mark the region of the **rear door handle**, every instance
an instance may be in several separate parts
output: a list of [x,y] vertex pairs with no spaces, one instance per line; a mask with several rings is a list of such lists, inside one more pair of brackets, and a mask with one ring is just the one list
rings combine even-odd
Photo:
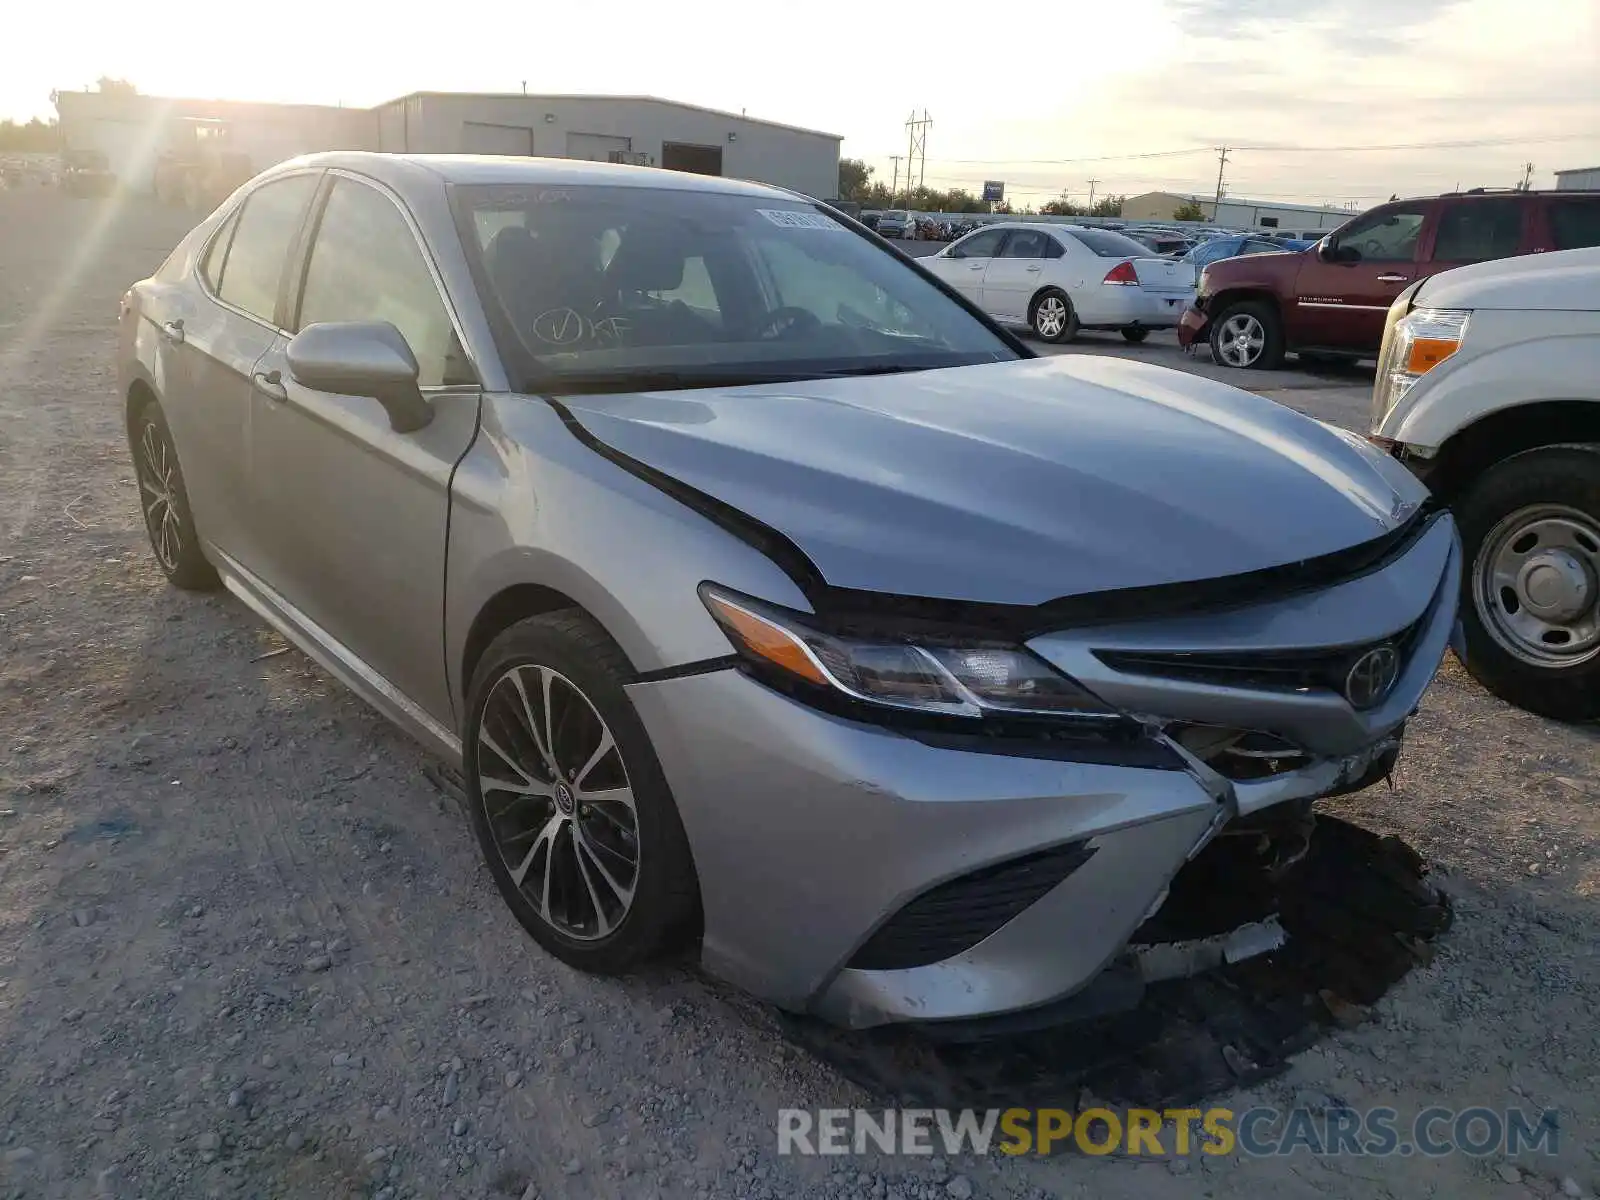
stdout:
[[287,390],[281,381],[281,373],[275,369],[268,372],[255,372],[252,377],[252,383],[255,390],[270,399],[279,402],[287,401],[288,395]]
[[1384,274],[1378,276],[1377,281],[1385,283],[1393,283],[1408,282],[1408,277],[1398,274]]
[[162,323],[159,327],[161,335],[168,341],[174,344],[181,344],[185,341],[184,324],[182,318]]
[[1030,273],[1036,273],[1042,270],[1041,266],[1037,265],[1031,265],[1026,268],[1026,271]]
[[972,263],[968,265],[970,270],[984,270],[986,263]]

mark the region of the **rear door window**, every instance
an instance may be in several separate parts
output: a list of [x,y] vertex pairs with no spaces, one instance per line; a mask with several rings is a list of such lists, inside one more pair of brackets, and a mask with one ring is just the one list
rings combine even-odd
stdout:
[[1046,256],[1048,237],[1042,230],[1017,230],[1013,231],[1004,248],[1003,257],[1013,259],[1039,259]]
[[1490,199],[1457,201],[1445,205],[1441,213],[1434,242],[1433,259],[1441,262],[1468,263],[1508,257],[1516,254],[1521,245],[1523,214],[1532,207],[1514,196]]
[[275,313],[280,286],[292,245],[319,180],[317,175],[300,175],[264,184],[247,197],[228,250],[216,291],[220,299],[268,323],[276,325]]
[[1600,195],[1593,198],[1552,199],[1548,203],[1548,215],[1554,250],[1564,250],[1600,246]]

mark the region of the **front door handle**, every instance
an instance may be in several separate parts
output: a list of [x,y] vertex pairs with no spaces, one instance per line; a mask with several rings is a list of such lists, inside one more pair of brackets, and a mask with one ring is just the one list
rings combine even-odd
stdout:
[[1041,271],[1041,266],[1037,265],[1031,265],[1026,268],[1026,271],[1030,273],[1036,273]]
[[968,265],[970,270],[983,270],[986,264],[980,263],[973,263]]
[[164,323],[159,326],[160,334],[169,342],[175,344],[181,344],[185,341],[184,324],[182,318]]
[[252,375],[252,383],[255,390],[270,399],[279,402],[287,401],[288,397],[287,389],[283,386],[281,373],[275,369],[268,372],[257,372]]
[[1384,274],[1377,277],[1378,282],[1389,283],[1397,283],[1408,282],[1408,277],[1400,274]]

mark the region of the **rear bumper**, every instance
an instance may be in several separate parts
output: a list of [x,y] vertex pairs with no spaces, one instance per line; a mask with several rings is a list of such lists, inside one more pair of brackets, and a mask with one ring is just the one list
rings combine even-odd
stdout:
[[1196,304],[1191,304],[1182,314],[1177,327],[1177,336],[1180,346],[1186,349],[1193,345],[1205,343],[1209,337],[1209,319]]
[[1079,308],[1080,327],[1089,329],[1137,327],[1151,329],[1175,328],[1188,303],[1187,294],[1166,295],[1132,287],[1103,285],[1090,297],[1085,297]]

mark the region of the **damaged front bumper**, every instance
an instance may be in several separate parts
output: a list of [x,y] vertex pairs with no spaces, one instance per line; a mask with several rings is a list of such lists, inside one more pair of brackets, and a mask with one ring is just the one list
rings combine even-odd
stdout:
[[[1176,875],[1224,831],[1293,804],[1369,785],[1393,769],[1407,719],[1437,667],[1454,624],[1461,552],[1449,517],[1441,517],[1395,561],[1334,587],[1223,612],[1052,633],[1028,645],[1142,724],[1143,736],[1085,757],[1053,743],[927,739],[815,710],[731,668],[629,686],[674,794],[699,875],[704,923],[702,958],[708,970],[773,1003],[853,1028],[913,1021],[954,1037],[971,1028],[1052,1023],[1125,1007],[1163,967],[1140,959],[1129,943],[1159,909]],[[1199,672],[1149,676],[1175,647],[1224,651],[1380,643],[1406,630],[1404,661],[1387,692],[1364,709],[1318,688],[1230,687]],[[1240,954],[1271,939],[1232,943],[1195,947],[1185,962]]]

